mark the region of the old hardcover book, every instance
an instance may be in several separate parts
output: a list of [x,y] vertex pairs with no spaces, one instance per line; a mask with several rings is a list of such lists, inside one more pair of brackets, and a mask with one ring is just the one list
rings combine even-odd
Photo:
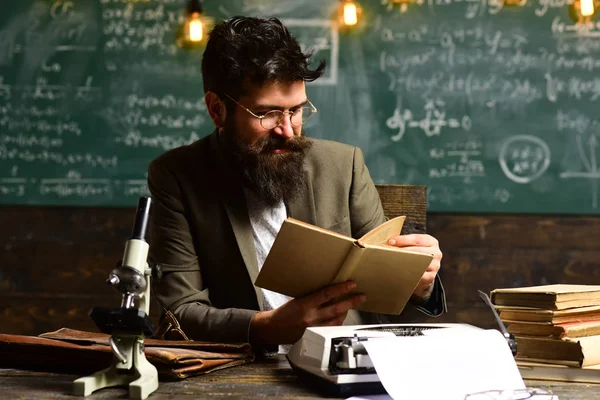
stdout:
[[534,361],[545,360],[545,362],[559,364],[569,364],[579,366],[587,366],[600,364],[600,335],[595,335],[578,338],[573,338],[567,337],[560,339],[526,336],[515,336],[517,343],[517,353],[515,358],[522,361]]
[[538,363],[522,361],[517,361],[517,365],[522,378],[527,379],[574,382],[591,383],[600,383],[600,365],[593,365],[585,367],[571,367],[562,365],[543,363]]
[[385,244],[389,239],[400,234],[405,218],[402,216],[389,220],[369,232],[359,239],[355,239],[291,218],[285,220],[279,232],[255,283],[259,287],[294,297],[301,297],[314,292],[328,285],[353,279],[357,286],[354,292],[366,294],[367,300],[358,307],[359,310],[389,314],[400,314],[434,255],[413,252]]
[[569,337],[573,338],[596,335],[600,335],[600,320],[584,321],[579,321],[554,324],[550,322],[527,322],[503,320],[509,332],[515,335],[538,336],[558,338]]
[[495,306],[502,320],[519,321],[559,323],[581,321],[600,320],[600,306],[583,307],[561,310],[550,310],[534,308],[520,307]]
[[514,288],[496,289],[491,292],[491,300],[495,305],[529,307],[555,310],[561,310],[571,308],[600,305],[600,286],[596,285],[580,285],[555,284],[549,285]]

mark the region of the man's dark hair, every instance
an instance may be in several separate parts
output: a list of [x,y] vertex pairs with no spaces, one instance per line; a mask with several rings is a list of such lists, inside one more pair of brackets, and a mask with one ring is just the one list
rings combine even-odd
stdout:
[[223,98],[225,93],[237,100],[243,92],[244,83],[261,85],[271,82],[279,82],[314,81],[324,73],[326,61],[322,60],[314,70],[310,68],[309,61],[312,53],[304,54],[299,44],[278,18],[265,18],[236,16],[216,25],[209,35],[209,39],[202,60],[202,74],[205,93],[211,91]]

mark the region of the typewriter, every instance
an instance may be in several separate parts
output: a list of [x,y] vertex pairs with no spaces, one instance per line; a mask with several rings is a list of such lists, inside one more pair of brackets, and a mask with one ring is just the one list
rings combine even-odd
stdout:
[[363,345],[365,341],[381,338],[419,336],[433,335],[435,331],[447,329],[482,329],[466,324],[449,324],[396,324],[313,327],[307,328],[301,339],[293,345],[287,355],[288,360],[293,369],[322,389],[332,394],[346,396],[366,394],[386,393],[377,375],[372,362]]

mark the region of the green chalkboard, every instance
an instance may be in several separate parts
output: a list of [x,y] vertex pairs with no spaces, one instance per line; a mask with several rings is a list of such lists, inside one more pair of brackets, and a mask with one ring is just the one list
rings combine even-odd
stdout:
[[[217,21],[238,14],[282,17],[304,47],[316,50],[315,57],[328,60],[326,76],[308,86],[308,96],[320,111],[305,127],[306,135],[340,141],[362,147],[374,182],[424,184],[428,186],[428,210],[435,212],[478,212],[600,214],[598,152],[600,129],[600,21],[574,24],[565,1],[528,0],[521,6],[504,6],[502,0],[418,0],[412,4],[399,5],[390,0],[362,0],[362,24],[355,32],[337,31],[333,19],[338,0],[204,0],[207,14]],[[19,0],[0,4],[0,204],[135,206],[138,196],[148,194],[145,182],[148,162],[168,149],[197,140],[213,130],[204,105],[200,71],[201,51],[177,48],[175,36],[181,22],[186,0]]]

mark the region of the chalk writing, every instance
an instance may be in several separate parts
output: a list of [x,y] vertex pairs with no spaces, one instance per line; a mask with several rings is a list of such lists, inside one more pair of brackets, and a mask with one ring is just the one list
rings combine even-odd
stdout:
[[131,108],[138,107],[145,109],[157,108],[172,109],[178,109],[196,111],[205,111],[206,109],[205,103],[203,99],[199,99],[194,101],[167,94],[159,97],[150,95],[146,96],[141,96],[137,94],[132,94],[127,97],[125,102],[126,106]]
[[8,147],[0,144],[0,160],[20,161],[27,163],[33,163],[37,162],[44,163],[49,163],[66,166],[77,165],[84,165],[94,167],[105,168],[116,167],[118,164],[118,158],[115,156],[103,156],[98,154],[86,153],[69,153],[65,154],[54,151],[43,150],[41,151],[21,150]]
[[420,120],[415,120],[413,113],[410,109],[402,109],[399,105],[394,111],[393,115],[386,120],[386,126],[391,129],[397,129],[399,132],[390,138],[394,141],[398,141],[402,139],[407,129],[414,128],[421,129],[427,137],[441,134],[442,128],[453,129],[460,128],[469,131],[472,125],[470,117],[466,115],[459,119],[455,118],[447,118],[445,110],[445,102],[439,99],[427,101],[424,106],[425,116]]
[[26,179],[20,178],[0,178],[0,195],[12,196],[21,197],[25,196],[26,192]]
[[505,141],[500,150],[499,161],[503,171],[510,180],[519,183],[528,183],[540,177],[547,169],[550,164],[550,150],[548,146],[542,139],[528,135],[517,135]]
[[146,180],[129,180],[124,183],[123,190],[124,195],[128,197],[132,197],[151,196],[151,194],[147,186]]
[[0,134],[0,144],[6,145],[11,144],[20,147],[36,147],[51,148],[62,147],[65,141],[61,138],[55,138],[47,136],[26,135],[22,134],[12,135]]
[[177,136],[171,135],[164,135],[144,136],[140,131],[133,131],[128,133],[122,138],[116,138],[114,142],[122,143],[128,147],[135,148],[139,147],[158,148],[166,151],[179,146],[190,144],[199,139],[199,134],[192,132],[186,137],[178,135]]
[[584,171],[569,171],[561,172],[560,177],[564,179],[571,178],[583,178],[590,181],[592,189],[592,200],[591,204],[594,209],[598,209],[599,197],[600,171],[597,160],[598,148],[598,137],[592,133],[587,141],[588,150],[585,149],[581,135],[576,136],[578,155],[584,168]]
[[56,196],[60,198],[69,197],[76,197],[80,198],[93,197],[100,197],[110,195],[112,191],[112,188],[109,180],[97,179],[42,179],[39,188],[39,193],[43,196]]

